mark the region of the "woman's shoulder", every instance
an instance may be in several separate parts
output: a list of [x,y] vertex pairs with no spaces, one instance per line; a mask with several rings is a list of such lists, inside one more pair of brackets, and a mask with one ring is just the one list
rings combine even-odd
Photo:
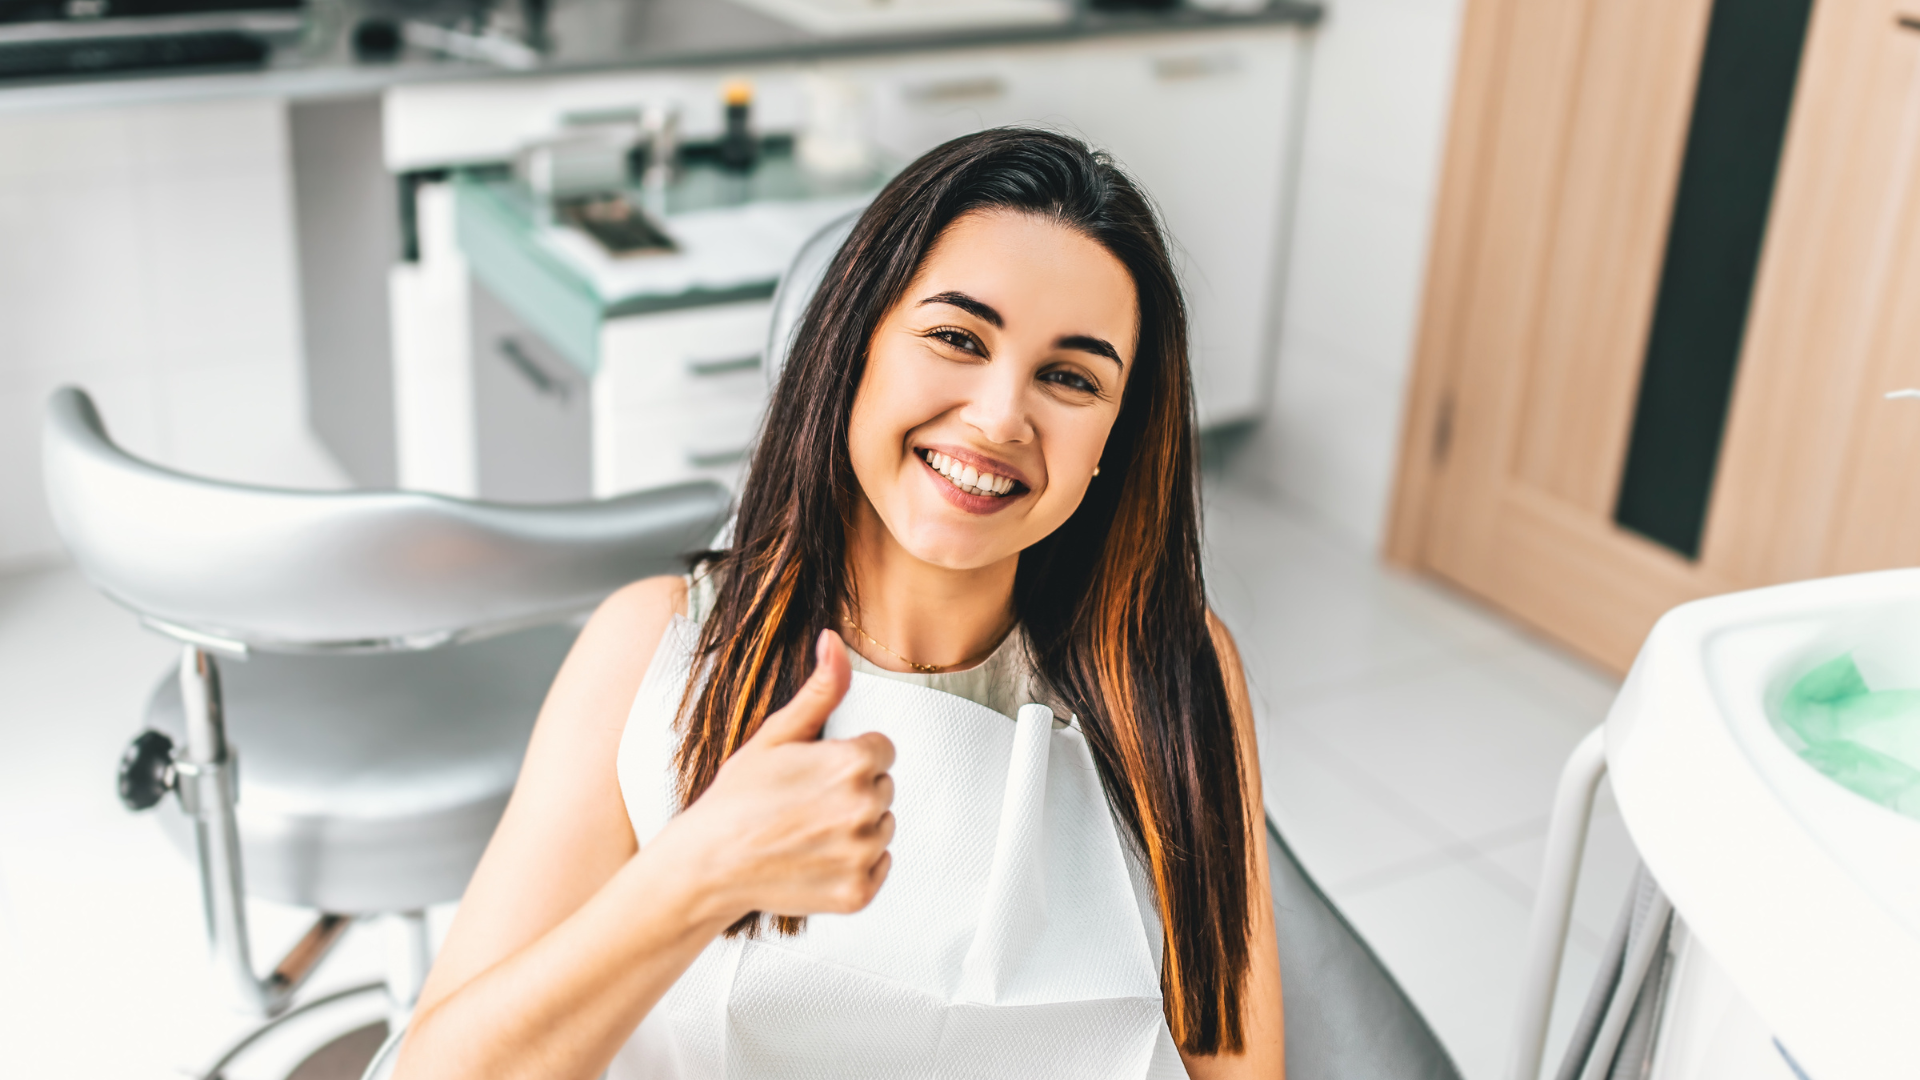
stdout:
[[640,657],[650,657],[669,626],[674,625],[674,616],[687,614],[687,579],[681,575],[661,575],[622,585],[594,611],[581,636],[615,636],[627,644],[628,651],[638,645]]
[[570,673],[563,668],[562,677],[572,674],[596,697],[604,693],[629,702],[677,615],[685,615],[687,600],[687,579],[677,576],[659,576],[627,584],[603,600],[582,629],[566,666],[575,669]]
[[656,640],[675,616],[688,614],[689,579],[682,575],[661,575],[632,582],[609,595],[597,608],[589,625],[594,621],[618,622],[631,630],[651,629]]

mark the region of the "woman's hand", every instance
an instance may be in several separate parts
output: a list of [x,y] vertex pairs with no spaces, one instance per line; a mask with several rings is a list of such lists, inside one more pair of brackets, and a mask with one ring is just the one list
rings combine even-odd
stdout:
[[700,882],[713,911],[727,923],[751,911],[797,916],[824,912],[851,913],[871,902],[888,874],[895,819],[891,812],[893,745],[885,736],[870,732],[850,739],[818,740],[820,730],[849,687],[851,672],[844,642],[832,631],[822,631],[816,647],[817,668],[788,704],[768,716],[758,732],[723,764],[710,788],[647,845],[649,860],[665,860]]

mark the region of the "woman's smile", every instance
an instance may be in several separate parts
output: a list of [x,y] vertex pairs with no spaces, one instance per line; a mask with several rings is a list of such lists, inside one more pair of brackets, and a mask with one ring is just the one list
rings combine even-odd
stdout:
[[995,513],[1030,493],[1031,488],[1011,466],[959,448],[916,447],[913,454],[924,464],[931,483],[955,506],[970,513],[983,514]]

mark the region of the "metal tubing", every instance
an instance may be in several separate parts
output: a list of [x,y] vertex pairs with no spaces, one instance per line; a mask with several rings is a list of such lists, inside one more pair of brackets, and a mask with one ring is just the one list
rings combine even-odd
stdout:
[[289,996],[301,986],[350,927],[352,919],[343,915],[323,912],[302,937],[289,950],[267,979],[269,993]]
[[218,668],[212,653],[191,643],[183,648],[180,670],[180,685],[186,732],[185,755],[176,767],[181,779],[182,806],[193,816],[201,872],[204,909],[213,961],[238,1006],[257,1015],[271,1016],[285,1007],[287,995],[258,980],[252,965],[246,915],[243,871],[235,807],[237,792],[236,760],[226,740]]
[[383,990],[384,982],[369,982],[348,987],[318,996],[286,1010],[282,1014],[258,1024],[224,1049],[211,1065],[197,1074],[197,1080],[223,1080],[222,1071],[245,1051],[264,1037],[295,1017],[338,1001]]
[[1604,1080],[1612,1070],[1621,1039],[1655,959],[1667,942],[1666,925],[1672,914],[1671,902],[1656,887],[1642,934],[1625,958],[1619,979],[1581,1074],[1581,1080]]
[[218,667],[213,655],[197,644],[184,646],[179,674],[186,733],[185,752],[175,764],[181,806],[194,819],[206,928],[214,963],[238,1006],[255,1015],[273,1017],[284,1011],[299,988],[351,925],[349,917],[324,912],[265,979],[257,977],[252,962],[246,912],[243,867],[236,812],[238,793],[238,759],[226,736]]
[[391,1028],[396,1031],[405,1025],[417,1001],[431,963],[431,944],[425,911],[417,910],[392,914],[386,917],[388,939],[387,984],[392,1002]]
[[1581,861],[1598,786],[1606,771],[1604,724],[1583,737],[1566,762],[1557,787],[1547,837],[1540,882],[1530,922],[1516,1028],[1514,1054],[1509,1072],[1509,1080],[1537,1080],[1539,1072],[1576,891]]

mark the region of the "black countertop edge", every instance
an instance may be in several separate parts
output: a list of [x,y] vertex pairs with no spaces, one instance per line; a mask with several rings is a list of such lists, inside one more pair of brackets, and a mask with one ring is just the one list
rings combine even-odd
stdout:
[[530,79],[615,72],[801,63],[834,59],[1063,42],[1125,36],[1283,26],[1315,27],[1325,15],[1324,6],[1311,0],[1272,0],[1265,10],[1241,13],[1215,12],[1192,8],[1120,13],[1080,11],[1064,22],[878,35],[830,37],[738,49],[644,50],[613,59],[565,62],[523,70],[452,60],[408,60],[395,63],[296,63],[249,70],[167,73],[133,72],[100,77],[0,83],[0,113],[255,97],[302,99],[363,96],[403,84],[451,81]]

